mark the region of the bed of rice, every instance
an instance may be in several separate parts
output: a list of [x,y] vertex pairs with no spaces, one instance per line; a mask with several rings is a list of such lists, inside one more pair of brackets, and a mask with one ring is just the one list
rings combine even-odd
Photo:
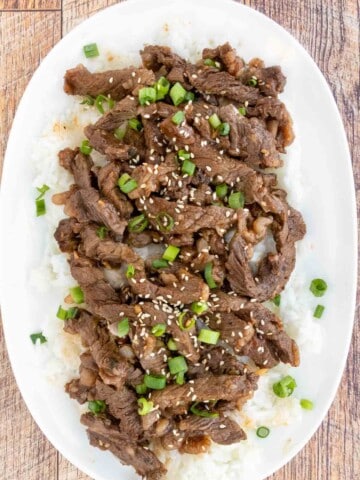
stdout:
[[[46,217],[48,241],[40,265],[32,272],[31,283],[41,292],[57,289],[59,297],[51,312],[45,316],[42,326],[43,332],[49,342],[36,348],[39,363],[47,366],[45,372],[48,381],[62,385],[77,374],[81,349],[78,339],[63,332],[62,323],[54,317],[53,313],[75,283],[71,276],[65,255],[60,252],[53,237],[53,233],[59,221],[64,215],[61,207],[54,206],[50,200],[52,194],[66,190],[72,181],[71,176],[58,165],[57,152],[64,147],[74,147],[80,144],[84,137],[82,131],[84,126],[95,121],[98,116],[94,109],[79,104],[79,98],[67,98],[65,110],[52,121],[33,147],[32,162],[34,169],[34,187],[47,183],[51,190],[46,194],[47,212]],[[263,440],[257,438],[255,433],[258,426],[265,425],[272,429],[296,422],[300,422],[303,414],[296,394],[286,399],[279,399],[272,393],[272,384],[289,372],[293,375],[294,369],[284,365],[280,365],[260,377],[258,390],[237,417],[249,438],[239,444],[224,446],[213,444],[209,453],[197,456],[180,455],[176,452],[157,452],[168,468],[168,479],[186,480],[196,478],[218,478],[244,480],[250,478],[260,460]],[[313,303],[308,287],[309,279],[304,275],[303,258],[308,247],[306,237],[298,246],[297,266],[281,298],[281,306],[277,310],[285,325],[287,332],[297,341],[303,358],[321,349],[321,328],[312,317]],[[295,207],[301,209],[301,183],[299,146],[295,143],[290,149],[287,157],[291,157],[291,162],[285,161],[285,167],[278,172],[279,182],[289,193],[289,201]],[[177,48],[179,53],[188,58],[196,58],[199,53],[196,48]],[[102,69],[108,66],[105,60],[96,60],[95,68]],[[104,160],[101,155],[95,154],[94,159],[99,166]],[[124,62],[138,63],[139,59],[129,56]],[[83,409],[74,402],[74,408]],[[111,67],[115,66],[113,60]]]

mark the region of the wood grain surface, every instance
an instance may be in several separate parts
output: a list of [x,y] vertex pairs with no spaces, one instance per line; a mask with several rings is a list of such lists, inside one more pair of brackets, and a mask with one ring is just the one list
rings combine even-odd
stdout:
[[[358,213],[360,205],[359,189],[360,185],[360,136],[359,33],[360,5],[358,0],[245,0],[246,4],[264,13],[279,23],[295,36],[311,54],[329,82],[343,118],[352,154],[357,193]],[[0,0],[0,174],[6,145],[6,140],[17,105],[29,79],[41,60],[60,38],[80,22],[104,7],[118,2],[113,0]],[[305,448],[285,467],[268,479],[273,480],[360,480],[360,377],[360,346],[359,307],[357,307],[355,327],[352,344],[345,372],[336,399],[319,430]],[[37,427],[25,406],[15,382],[7,356],[2,330],[0,325],[0,361],[2,367],[0,373],[0,480],[89,480],[87,476],[76,469],[54,449]]]

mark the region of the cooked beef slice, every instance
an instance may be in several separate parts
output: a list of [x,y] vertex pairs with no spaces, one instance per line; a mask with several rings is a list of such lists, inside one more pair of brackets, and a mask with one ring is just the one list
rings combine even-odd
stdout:
[[201,349],[201,356],[199,360],[196,364],[190,364],[188,374],[190,378],[198,378],[204,375],[208,372],[217,375],[243,375],[245,372],[245,366],[233,353],[221,346],[209,346]]
[[80,64],[75,68],[67,70],[64,79],[64,90],[67,94],[76,95],[89,95],[95,97],[101,94],[108,95],[114,100],[120,100],[130,93],[135,93],[140,87],[152,85],[155,81],[154,75],[150,70],[140,68],[130,67],[119,70],[113,70],[97,73],[91,73],[87,68]]
[[128,219],[131,215],[134,209],[132,204],[125,195],[120,190],[117,182],[121,174],[121,164],[114,162],[110,162],[99,169],[97,174],[100,191],[116,208],[119,211],[121,218]]
[[77,249],[80,240],[78,235],[82,227],[82,225],[74,218],[67,218],[61,220],[58,225],[54,234],[54,236],[58,244],[61,251],[68,253],[72,252]]
[[107,112],[95,123],[94,128],[102,130],[114,132],[114,130],[126,123],[131,119],[137,116],[138,105],[138,101],[135,97],[131,96],[127,96],[119,101],[112,109]]
[[78,148],[74,150],[67,148],[60,151],[58,155],[59,157],[59,162],[61,166],[69,171],[73,174],[75,182],[80,188],[89,188],[93,186],[94,180],[94,175],[92,171],[94,165],[90,156],[84,154],[80,152]]
[[99,129],[92,125],[88,125],[83,131],[88,139],[91,146],[100,153],[106,155],[109,160],[117,160],[123,162],[127,162],[138,154],[138,149],[133,145],[127,144],[117,139],[114,134],[106,130]]
[[214,442],[223,445],[229,445],[240,441],[246,439],[246,434],[236,422],[227,417],[209,418],[205,418],[194,415],[186,417],[179,422],[179,430],[183,432],[192,433],[198,433],[202,432],[209,435]]
[[238,56],[235,49],[234,50],[228,42],[213,49],[207,48],[203,49],[202,55],[203,59],[212,59],[220,62],[222,67],[230,74],[237,78],[240,75],[245,65],[244,61]]
[[165,369],[167,365],[167,350],[162,340],[151,334],[151,330],[141,325],[138,325],[133,327],[131,335],[132,346],[135,353],[138,358],[141,365],[144,370],[152,374],[165,374]]

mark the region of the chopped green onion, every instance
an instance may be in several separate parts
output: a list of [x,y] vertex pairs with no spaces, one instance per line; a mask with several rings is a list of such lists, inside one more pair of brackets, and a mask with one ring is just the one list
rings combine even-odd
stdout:
[[185,372],[189,369],[188,368],[186,360],[183,356],[179,356],[168,359],[168,363],[169,369],[171,374],[174,375],[180,372]]
[[93,44],[90,44],[83,46],[83,50],[86,58],[96,57],[99,56],[99,51],[96,43],[91,43]]
[[258,84],[258,80],[254,77],[253,77],[249,79],[247,83],[250,86],[254,86],[254,87]]
[[229,207],[235,209],[243,208],[244,206],[245,201],[244,194],[241,192],[234,192],[230,194],[228,201]]
[[167,261],[163,259],[154,259],[152,263],[152,267],[156,269],[165,268],[167,268],[169,265]]
[[95,100],[92,96],[88,95],[85,95],[85,96],[82,101],[82,102],[79,103],[82,105],[90,105],[90,106],[94,105]]
[[96,230],[96,234],[100,239],[104,239],[106,236],[108,231],[107,227],[103,226],[101,226]]
[[35,201],[36,205],[36,216],[41,216],[45,214],[46,212],[46,208],[45,201],[44,199],[40,199]]
[[180,251],[180,248],[173,245],[169,245],[164,252],[162,256],[163,259],[171,262],[175,261]]
[[191,305],[191,309],[195,314],[199,314],[203,313],[208,310],[209,307],[207,302],[203,301],[199,301],[197,302],[193,302]]
[[138,411],[139,415],[143,416],[146,415],[152,411],[154,406],[152,401],[148,401],[147,399],[142,397],[138,399],[138,403],[139,407]]
[[75,318],[78,312],[78,308],[76,307],[70,307],[67,311],[67,316],[66,320]]
[[189,318],[185,320],[185,318],[188,312],[187,311],[183,311],[178,317],[177,323],[182,331],[187,331],[191,329],[195,326],[196,320],[196,318],[195,317]]
[[190,176],[193,176],[195,172],[196,166],[192,161],[188,160],[184,160],[182,165],[181,168],[182,173],[186,174]]
[[275,306],[279,307],[281,302],[281,295],[279,294],[275,296],[272,300],[275,305]]
[[148,225],[148,221],[144,214],[140,214],[139,216],[134,217],[128,221],[128,228],[130,232],[139,233],[140,233],[145,230]]
[[168,232],[172,230],[174,226],[174,220],[172,216],[165,212],[160,212],[157,216],[156,214],[155,220],[158,226],[160,231],[164,232]]
[[215,412],[209,412],[208,410],[202,409],[198,409],[199,402],[195,402],[190,408],[191,413],[192,413],[195,415],[207,418],[215,418],[219,417],[219,414]]
[[204,65],[212,67],[219,69],[221,68],[221,66],[220,62],[214,60],[209,58],[208,58],[203,61]]
[[173,115],[171,119],[172,121],[175,125],[179,125],[184,121],[185,117],[185,115],[183,111],[178,111]]
[[128,121],[128,126],[132,129],[139,132],[142,130],[142,125],[140,121],[136,118],[133,118]]
[[159,337],[163,335],[166,331],[166,324],[162,323],[160,323],[153,326],[151,331],[152,333],[155,337]]
[[191,158],[191,154],[185,150],[179,150],[177,154],[179,159],[182,160],[189,160]]
[[318,304],[320,305],[317,305],[313,314],[314,317],[319,319],[321,318],[323,313],[325,309],[325,306]]
[[140,105],[146,105],[157,102],[156,101],[156,89],[152,87],[144,87],[139,90],[139,97],[138,95]]
[[217,197],[222,199],[223,198],[227,195],[228,189],[228,185],[227,187],[226,183],[224,183],[216,186],[216,193]]
[[144,382],[147,387],[151,389],[157,390],[161,390],[165,388],[166,384],[166,377],[163,375],[157,375],[145,374],[144,378]]
[[71,296],[75,303],[80,304],[84,302],[84,294],[81,288],[82,287],[77,286],[76,287],[70,288],[70,292]]
[[125,173],[125,174],[120,175],[122,176],[118,179],[118,185],[121,191],[126,194],[130,193],[138,187],[138,182],[129,175]]
[[216,345],[218,341],[220,336],[220,332],[208,329],[201,329],[198,336],[198,340],[203,343],[214,345]]
[[170,90],[170,96],[172,100],[174,105],[177,106],[182,103],[185,99],[186,95],[187,92],[179,82],[176,82]]
[[123,337],[127,335],[128,335],[130,329],[129,324],[129,319],[126,317],[119,321],[117,327],[117,332],[119,337]]
[[171,338],[170,338],[167,343],[167,346],[170,351],[177,351],[178,349],[175,341]]
[[327,283],[322,279],[315,279],[311,281],[310,290],[312,292],[314,296],[318,297],[322,297],[325,293],[327,289]]
[[108,108],[109,109],[113,108],[114,104],[114,100],[111,99],[111,98],[101,94],[97,96],[95,100],[95,105],[98,110],[101,114],[105,114],[104,103],[107,104]]
[[283,379],[273,385],[273,391],[278,397],[283,398],[290,396],[293,392],[297,385],[295,380],[293,377],[289,376],[285,376]]
[[135,267],[131,264],[130,263],[127,267],[125,274],[127,278],[132,278],[135,274]]
[[257,429],[256,434],[259,438],[264,438],[268,437],[268,436],[270,432],[269,428],[265,427],[266,426],[262,426]]
[[45,343],[47,342],[47,338],[44,336],[42,332],[38,332],[40,333],[35,333],[30,335],[31,342],[35,345],[39,339],[40,343],[41,344]]
[[115,129],[114,134],[115,138],[116,138],[121,141],[125,136],[126,132],[127,124],[124,124],[119,127]]
[[313,402],[307,399],[301,399],[300,402],[301,407],[304,409],[308,410],[312,410],[314,406]]
[[189,91],[187,91],[185,95],[185,101],[187,102],[194,101],[195,97],[195,94],[193,92]]
[[156,83],[155,85],[156,95],[156,100],[160,100],[164,98],[168,94],[170,87],[170,83],[165,77],[161,77]]
[[245,116],[247,112],[246,107],[242,106],[238,108],[239,115],[240,114],[242,115]]
[[204,277],[210,289],[216,288],[217,286],[215,281],[212,275],[213,264],[210,262],[205,265],[204,273]]
[[216,129],[221,125],[221,121],[217,114],[215,113],[210,116],[208,122],[209,120],[210,125],[215,129]]
[[57,317],[58,318],[62,320],[66,320],[67,318],[67,310],[62,308],[61,304],[59,307],[56,315]]
[[100,400],[95,400],[93,401],[89,401],[88,403],[88,407],[91,412],[96,415],[104,412],[106,408],[106,404],[104,401]]
[[36,198],[36,200],[37,200],[41,199],[50,188],[48,185],[44,184],[43,183],[42,187],[36,187],[37,191],[38,189],[39,194]]
[[230,131],[230,124],[226,122],[223,123],[222,122],[218,129],[219,133],[221,136],[225,136],[229,135]]
[[185,382],[185,371],[182,371],[176,374],[176,383],[179,385],[183,385]]
[[136,392],[140,395],[142,395],[146,394],[147,390],[147,388],[145,384],[143,382],[142,384],[136,385],[135,388]]
[[92,152],[93,148],[90,146],[89,141],[90,140],[83,140],[83,141],[80,147],[80,152],[84,154],[84,155],[88,155]]

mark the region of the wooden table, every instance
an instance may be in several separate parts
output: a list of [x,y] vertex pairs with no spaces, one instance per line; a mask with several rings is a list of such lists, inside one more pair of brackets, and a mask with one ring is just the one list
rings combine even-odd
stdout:
[[[265,13],[290,31],[307,49],[320,67],[332,89],[344,121],[353,157],[356,185],[360,186],[360,129],[359,106],[360,91],[359,78],[359,34],[360,6],[357,0],[246,0],[245,3]],[[40,61],[60,38],[80,22],[104,7],[117,3],[117,0],[0,0],[0,169],[2,164],[8,132],[19,100],[24,89]],[[360,480],[360,378],[360,327],[357,323],[347,366],[336,399],[321,427],[303,451],[288,465],[271,477],[271,480]],[[32,419],[21,397],[13,377],[0,327],[0,359],[2,367],[0,373],[0,478],[5,480],[84,480],[90,478],[80,472],[59,454],[46,439]]]

